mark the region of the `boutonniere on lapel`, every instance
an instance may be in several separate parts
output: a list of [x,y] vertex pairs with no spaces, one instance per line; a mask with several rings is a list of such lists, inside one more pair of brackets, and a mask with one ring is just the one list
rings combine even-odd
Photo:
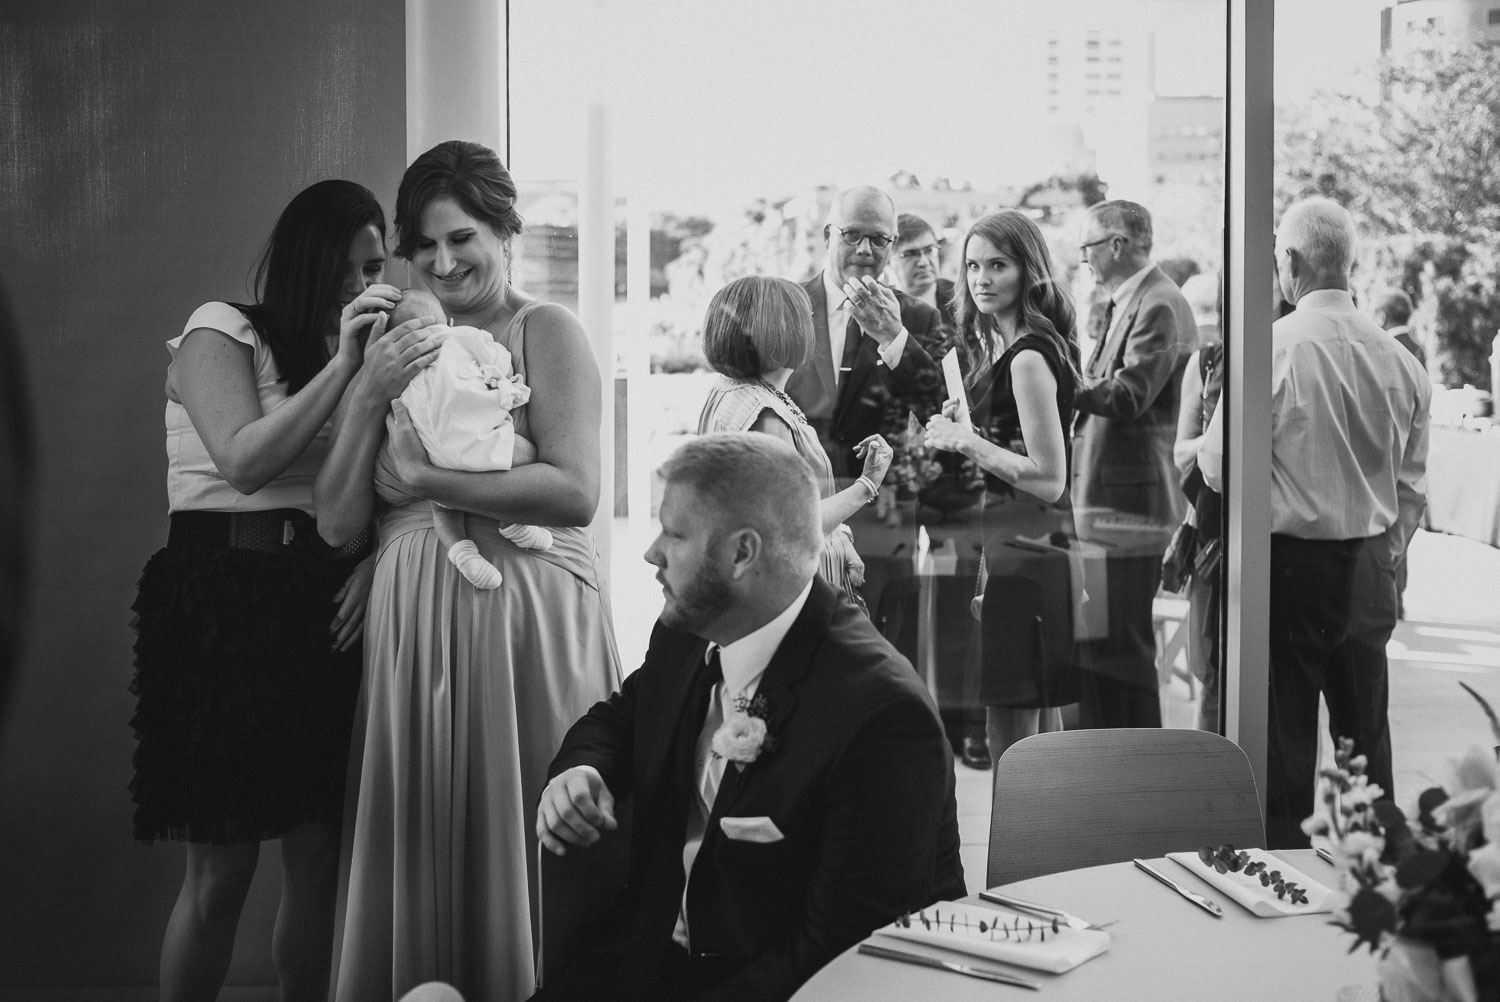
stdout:
[[735,763],[740,770],[757,760],[761,754],[775,751],[776,739],[767,732],[768,704],[764,695],[758,694],[752,699],[740,694],[734,697],[735,707],[711,737],[711,750],[713,755]]

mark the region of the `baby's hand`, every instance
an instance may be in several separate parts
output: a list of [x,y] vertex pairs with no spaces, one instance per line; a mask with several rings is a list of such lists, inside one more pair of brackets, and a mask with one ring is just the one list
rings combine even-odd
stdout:
[[512,468],[535,463],[538,457],[537,448],[527,439],[518,435],[514,439],[512,462]]

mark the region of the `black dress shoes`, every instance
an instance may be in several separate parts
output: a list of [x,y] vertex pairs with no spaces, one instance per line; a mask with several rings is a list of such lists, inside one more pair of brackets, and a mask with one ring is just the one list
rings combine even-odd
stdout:
[[986,739],[979,737],[966,737],[963,742],[960,760],[966,766],[979,770],[988,770],[993,766]]

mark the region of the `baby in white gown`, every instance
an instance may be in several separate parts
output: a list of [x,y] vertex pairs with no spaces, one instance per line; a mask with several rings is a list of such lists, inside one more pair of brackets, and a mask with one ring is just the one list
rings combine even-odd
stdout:
[[[400,396],[431,462],[441,468],[477,472],[512,469],[517,438],[510,411],[528,402],[531,391],[514,371],[510,352],[482,329],[463,326],[448,328],[436,361],[417,373]],[[492,589],[502,584],[501,572],[483,557],[465,531],[463,512],[433,504],[434,529],[450,561],[475,588]],[[407,289],[390,315],[389,328],[419,317],[444,315],[439,301],[423,289]],[[506,524],[498,532],[517,545],[529,549],[550,549],[554,539],[547,529],[534,525]]]

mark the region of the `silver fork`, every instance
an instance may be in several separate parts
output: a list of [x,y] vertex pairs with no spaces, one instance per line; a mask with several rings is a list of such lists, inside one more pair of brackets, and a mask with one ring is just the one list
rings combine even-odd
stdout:
[[1071,928],[1100,931],[1115,923],[1115,920],[1101,924],[1092,923],[1087,920],[1062,910],[1017,898],[994,891],[984,890],[979,892],[979,898],[1010,908],[1044,917],[1054,918]]

